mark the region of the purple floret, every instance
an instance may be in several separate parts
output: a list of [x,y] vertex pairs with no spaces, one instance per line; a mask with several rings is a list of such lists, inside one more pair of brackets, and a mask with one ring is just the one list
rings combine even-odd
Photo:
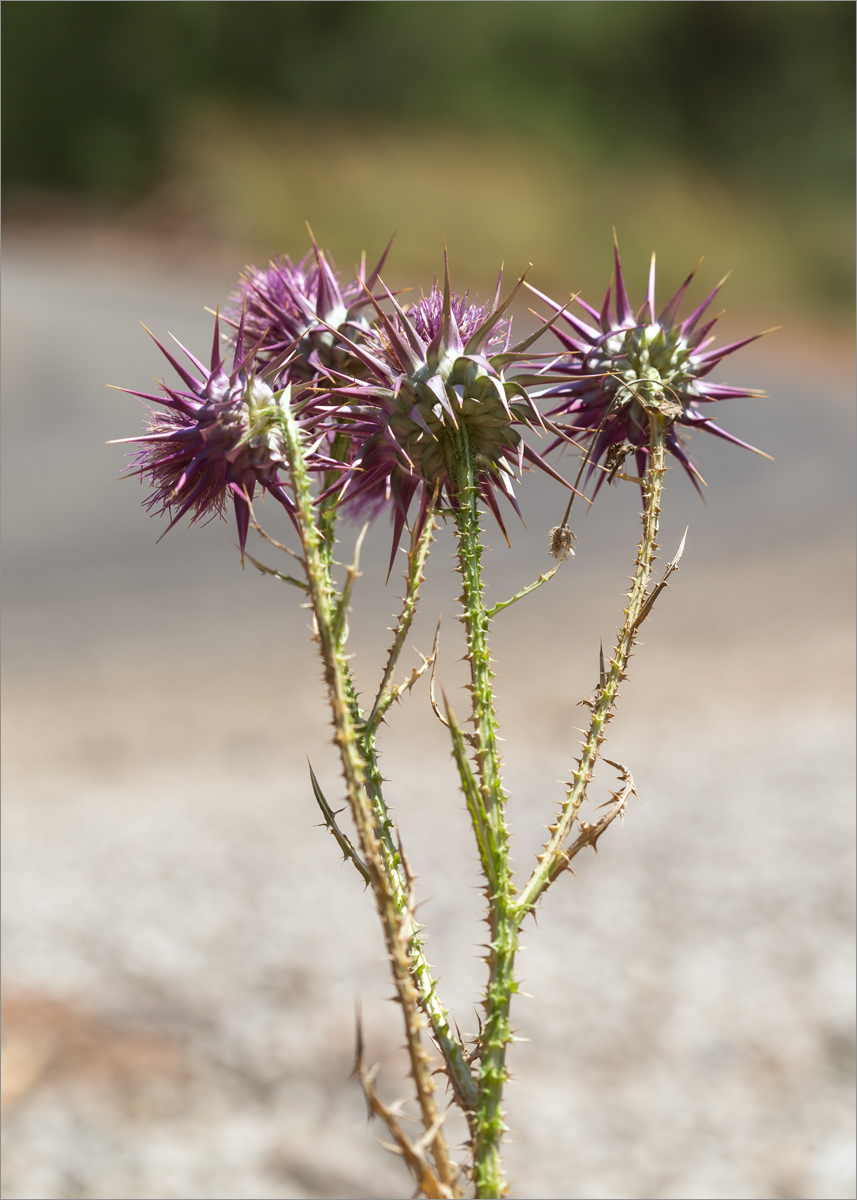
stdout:
[[268,362],[290,355],[280,371],[280,381],[315,382],[326,377],[330,368],[342,366],[342,348],[337,335],[341,331],[351,339],[361,340],[369,334],[369,326],[363,314],[392,243],[388,245],[375,268],[367,278],[364,258],[355,279],[341,287],[335,266],[313,241],[311,251],[295,265],[288,256],[272,260],[264,271],[250,265],[238,284],[225,311],[225,319],[237,329],[243,317],[247,339],[258,344],[259,361]]

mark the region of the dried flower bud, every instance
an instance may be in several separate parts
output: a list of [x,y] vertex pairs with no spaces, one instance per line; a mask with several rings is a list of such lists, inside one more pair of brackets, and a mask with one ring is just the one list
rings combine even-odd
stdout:
[[569,555],[574,556],[574,551],[573,547],[577,539],[566,523],[552,528],[549,532],[549,553],[559,562],[564,562]]

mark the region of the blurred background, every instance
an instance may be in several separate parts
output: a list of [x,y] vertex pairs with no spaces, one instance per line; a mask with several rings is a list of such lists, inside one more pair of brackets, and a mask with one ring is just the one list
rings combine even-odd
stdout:
[[[364,248],[371,261],[398,230],[386,275],[393,287],[429,287],[448,239],[455,287],[489,295],[501,263],[562,300],[576,290],[598,305],[611,275],[611,226],[617,227],[632,298],[641,301],[652,249],[664,298],[702,255],[696,302],[729,270],[721,339],[784,327],[727,361],[718,379],[765,389],[770,399],[723,404],[723,427],[775,456],[773,463],[701,435],[692,451],[709,485],[703,505],[679,470],[668,476],[664,553],[690,528],[682,569],[649,622],[612,736],[611,751],[632,768],[643,802],[546,901],[520,966],[523,978],[508,1100],[513,1195],[551,1197],[853,1197],[853,1082],[854,6],[844,3],[431,3],[21,3],[3,5],[3,380],[4,866],[4,1197],[391,1197],[411,1194],[406,1176],[366,1131],[362,1098],[349,1080],[356,994],[387,1098],[406,1093],[400,1039],[370,904],[317,823],[305,777],[307,754],[331,798],[340,786],[305,616],[291,592],[239,565],[229,525],[175,530],[158,546],[135,482],[117,483],[126,451],[105,441],[139,432],[137,403],[104,385],[148,389],[163,361],[137,322],[205,353],[212,317],[246,263],[308,251],[307,220],[346,278]],[[498,695],[522,875],[562,792],[585,696],[596,683],[598,641],[613,638],[636,543],[639,495],[623,484],[578,519],[578,555],[550,585],[497,620]],[[418,691],[390,718],[384,761],[444,990],[463,1030],[473,1032],[480,981],[477,871],[442,732]],[[551,484],[528,476],[519,489],[526,527],[510,519],[511,550],[492,532],[489,583],[497,600],[546,569],[545,535],[565,503]],[[358,677],[373,692],[398,589],[384,586],[390,530],[370,531],[352,627]],[[452,537],[440,532],[414,643],[428,652],[438,609],[453,610]],[[462,680],[454,622],[446,620],[440,674],[452,695]]]

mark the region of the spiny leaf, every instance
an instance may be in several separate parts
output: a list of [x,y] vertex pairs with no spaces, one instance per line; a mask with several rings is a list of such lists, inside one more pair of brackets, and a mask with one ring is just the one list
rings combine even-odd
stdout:
[[365,864],[356,851],[349,838],[339,828],[336,821],[334,812],[324,796],[312,767],[308,760],[311,782],[315,798],[320,808],[329,829],[343,853],[345,859],[351,859],[367,886],[370,881],[370,874]]

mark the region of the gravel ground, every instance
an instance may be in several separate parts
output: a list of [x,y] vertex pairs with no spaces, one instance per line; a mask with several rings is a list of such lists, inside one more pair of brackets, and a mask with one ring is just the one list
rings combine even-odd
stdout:
[[[132,318],[200,342],[209,321],[196,308],[224,294],[215,269],[180,281],[162,262],[16,244],[6,254],[4,344],[5,725],[3,1058],[4,1198],[406,1197],[412,1190],[398,1162],[375,1143],[352,1070],[356,996],[384,1095],[406,1092],[400,1037],[370,903],[312,812],[304,769],[308,753],[329,795],[339,790],[317,671],[305,642],[305,615],[267,580],[237,571],[224,527],[172,534],[157,548],[132,484],[115,485],[119,456],[99,443],[135,429],[136,413],[102,391],[103,380],[145,386],[155,362]],[[516,1044],[510,1062],[508,1166],[517,1197],[849,1198],[854,1195],[853,703],[851,409],[847,351],[820,375],[784,354],[748,356],[746,379],[775,395],[779,409],[723,423],[776,453],[774,467],[729,449],[725,482],[703,510],[677,480],[665,547],[692,521],[686,561],[649,628],[613,734],[612,751],[632,768],[642,801],[550,895],[525,937]],[[498,627],[498,686],[521,874],[558,799],[598,646],[616,628],[629,555],[626,492],[584,525],[576,564]],[[385,761],[446,1002],[470,1033],[481,979],[478,876],[443,734],[417,694],[393,715]],[[357,663],[372,662],[394,603],[376,581],[386,550],[383,531],[369,544],[363,594],[369,614],[354,620]],[[490,557],[503,592],[543,569],[540,538],[522,535],[520,560]],[[416,640],[422,647],[454,585],[444,564]],[[547,527],[556,497],[534,490],[529,528]],[[443,678],[453,693],[458,680],[452,632]],[[717,477],[716,457],[697,439],[705,477]],[[814,430],[801,418],[813,386]]]

